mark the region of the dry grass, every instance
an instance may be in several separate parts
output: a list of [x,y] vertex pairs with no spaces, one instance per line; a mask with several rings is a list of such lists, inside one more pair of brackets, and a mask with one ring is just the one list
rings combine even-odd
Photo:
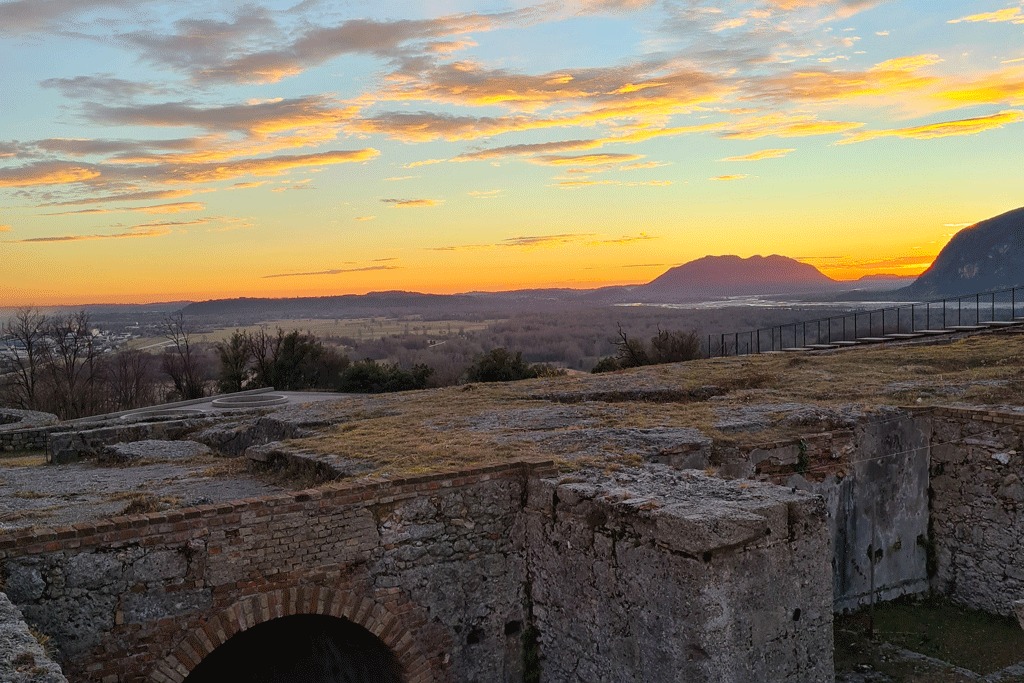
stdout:
[[[736,435],[719,433],[714,424],[729,410],[774,403],[791,403],[824,408],[843,406],[869,409],[882,405],[931,405],[955,403],[1021,405],[1024,401],[1024,334],[984,334],[938,343],[889,345],[812,354],[779,354],[703,360],[596,376],[581,375],[496,385],[472,385],[381,397],[374,410],[360,415],[344,414],[345,421],[315,437],[294,442],[300,449],[368,460],[379,464],[372,476],[392,476],[459,468],[523,457],[558,457],[566,454],[545,449],[542,439],[508,438],[530,429],[513,423],[517,409],[560,410],[571,404],[591,428],[696,428],[720,444],[759,443],[798,436],[816,428],[803,425],[783,425],[778,416],[769,415],[765,428]],[[708,401],[657,399],[671,393],[697,392],[712,385],[726,393]],[[568,402],[566,395],[599,395],[610,390],[639,397],[635,400]],[[512,416],[504,423],[492,417],[504,412]],[[488,428],[481,428],[482,419],[492,415]],[[574,425],[567,425],[559,433],[570,435]],[[558,402],[537,397],[560,395]]]
[[142,514],[163,511],[181,506],[183,502],[180,498],[173,496],[157,496],[148,493],[130,492],[119,492],[108,495],[108,499],[114,502],[125,500],[126,504],[120,512],[121,515]]
[[36,467],[46,465],[46,458],[45,454],[37,453],[16,453],[14,454],[0,454],[0,468],[5,467]]

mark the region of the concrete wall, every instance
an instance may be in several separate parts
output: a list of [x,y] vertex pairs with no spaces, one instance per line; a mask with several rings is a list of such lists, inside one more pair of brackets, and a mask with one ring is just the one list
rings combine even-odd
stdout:
[[1024,598],[1024,436],[1024,415],[986,410],[940,409],[934,415],[931,467],[931,528],[934,547],[934,588],[969,606],[1008,616],[1013,613],[1012,602]]
[[680,681],[721,683],[755,681],[823,682],[833,680],[831,585],[824,509],[818,498],[766,485],[723,481],[698,474],[663,470],[658,477],[627,475],[586,480],[536,481],[530,488],[527,529],[533,619],[540,639],[542,681]]

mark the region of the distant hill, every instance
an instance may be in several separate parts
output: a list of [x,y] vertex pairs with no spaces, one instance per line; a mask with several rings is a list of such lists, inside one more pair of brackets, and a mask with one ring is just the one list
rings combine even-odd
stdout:
[[961,231],[953,237],[931,265],[914,283],[898,292],[903,297],[924,299],[957,296],[1024,285],[1024,208],[1020,208],[980,222]]
[[837,283],[810,265],[779,255],[742,257],[732,255],[720,256],[707,256],[671,269],[646,285],[633,290],[644,297],[683,299],[687,298],[745,295],[785,294],[818,291],[834,288]]

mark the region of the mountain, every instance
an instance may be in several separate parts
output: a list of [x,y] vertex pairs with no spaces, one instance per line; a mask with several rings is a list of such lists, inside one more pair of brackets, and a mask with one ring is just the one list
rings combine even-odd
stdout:
[[746,259],[733,255],[720,256],[707,256],[671,269],[649,283],[633,290],[642,296],[675,299],[744,295],[785,294],[818,291],[834,288],[837,283],[812,266],[781,255],[755,256]]
[[942,250],[933,263],[914,283],[898,292],[902,297],[924,299],[957,296],[1024,285],[1024,208],[1019,208],[980,222],[957,233]]

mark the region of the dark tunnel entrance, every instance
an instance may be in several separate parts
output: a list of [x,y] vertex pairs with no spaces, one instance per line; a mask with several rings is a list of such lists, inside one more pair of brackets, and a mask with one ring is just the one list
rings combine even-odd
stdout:
[[401,669],[396,658],[384,643],[367,630],[345,619],[318,615],[297,615],[272,620],[235,635],[205,658],[186,678],[186,683],[222,683],[226,682],[281,683],[402,683]]

